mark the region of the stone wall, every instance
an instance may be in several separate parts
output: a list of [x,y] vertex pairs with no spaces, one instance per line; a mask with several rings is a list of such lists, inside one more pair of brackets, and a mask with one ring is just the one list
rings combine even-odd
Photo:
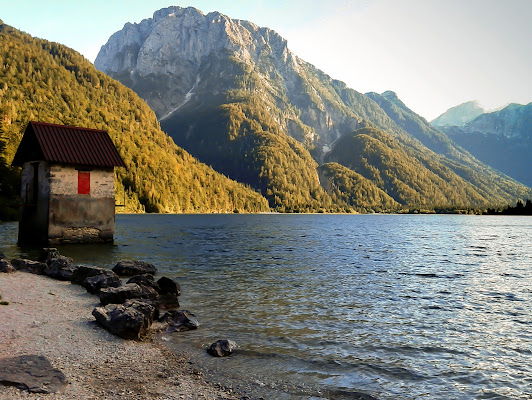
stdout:
[[115,227],[114,174],[112,169],[103,170],[97,169],[90,170],[90,195],[78,194],[78,169],[70,166],[63,166],[55,165],[50,168],[50,195],[49,218],[48,236],[50,244],[61,243],[92,242],[101,242],[112,241]]
[[[45,161],[36,163],[25,163],[22,172],[22,192],[23,206],[19,230],[19,243],[42,243],[47,242],[51,244],[64,243],[91,242],[108,242],[113,240],[115,224],[114,176],[113,169],[102,170],[97,168],[90,171],[90,194],[78,194],[78,169],[72,166],[48,165]],[[38,194],[35,198],[34,171],[34,164],[38,164]]]

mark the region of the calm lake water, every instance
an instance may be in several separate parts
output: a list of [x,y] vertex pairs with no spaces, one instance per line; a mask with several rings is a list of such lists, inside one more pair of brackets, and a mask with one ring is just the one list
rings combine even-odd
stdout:
[[[76,262],[112,267],[121,258],[136,258],[154,263],[162,274],[177,278],[182,288],[181,306],[195,314],[202,325],[199,330],[162,336],[160,340],[178,352],[184,352],[213,379],[247,392],[252,398],[279,399],[532,399],[532,217],[427,215],[119,215],[114,246],[60,246],[61,253],[74,257]],[[231,358],[215,359],[205,355],[205,347],[219,338],[232,338],[240,347]],[[0,224],[0,248],[11,257],[28,252],[15,246],[17,224]]]

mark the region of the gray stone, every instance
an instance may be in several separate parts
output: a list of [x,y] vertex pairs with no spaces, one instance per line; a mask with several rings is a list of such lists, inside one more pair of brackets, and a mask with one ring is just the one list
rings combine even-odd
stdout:
[[178,298],[176,294],[168,293],[166,294],[157,296],[157,301],[160,309],[163,310],[171,310],[179,308],[180,306]]
[[217,357],[223,357],[231,355],[233,351],[237,346],[235,342],[228,340],[222,339],[224,340],[219,340],[212,344],[208,347],[207,352],[211,355]]
[[0,359],[0,383],[6,385],[15,386],[33,393],[53,393],[58,391],[68,383],[66,377],[60,370],[54,369],[48,360],[44,356],[30,355],[25,355],[16,357]]
[[186,310],[172,310],[166,312],[159,320],[155,328],[159,331],[173,332],[177,332],[197,329],[200,325],[200,324],[194,314]]
[[9,261],[4,259],[0,259],[0,272],[7,273],[11,273],[16,272],[16,270]]
[[58,257],[48,259],[47,267],[43,271],[44,274],[59,280],[71,280],[74,272],[79,266],[72,265],[72,258],[67,257],[58,255]]
[[43,263],[26,259],[19,258],[11,261],[12,266],[18,271],[27,272],[35,274],[43,274],[44,270],[47,266],[45,263]]
[[142,292],[141,287],[137,284],[133,283],[129,283],[119,287],[114,287],[102,288],[99,293],[100,301],[102,305],[113,304],[121,304],[130,299],[137,299],[142,297]]
[[81,282],[81,286],[85,288],[89,293],[94,294],[98,294],[102,289],[107,288],[116,288],[121,287],[122,283],[119,277],[113,272],[109,270],[105,270],[102,273],[92,276],[87,277]]
[[120,260],[115,266],[112,270],[120,276],[130,276],[146,274],[156,274],[157,270],[153,264],[141,261],[135,260]]
[[40,262],[43,262],[49,265],[56,259],[60,257],[62,257],[59,252],[57,248],[43,248],[39,259]]
[[157,281],[157,283],[159,287],[160,288],[159,293],[163,295],[166,294],[174,294],[178,297],[181,293],[180,287],[179,283],[174,280],[164,276]]
[[131,299],[122,304],[110,304],[104,307],[97,307],[93,310],[92,314],[101,325],[112,333],[125,339],[138,340],[144,336],[149,330],[154,318],[155,311],[155,307],[145,302],[135,299]]
[[71,279],[72,283],[81,284],[86,278],[97,275],[104,274],[107,272],[111,272],[110,270],[98,267],[88,266],[82,265],[78,265],[76,269],[73,273]]
[[136,275],[130,278],[127,282],[128,283],[135,283],[141,286],[149,287],[153,288],[158,294],[160,292],[160,288],[157,282],[155,282],[153,275],[149,274],[144,274],[140,275]]

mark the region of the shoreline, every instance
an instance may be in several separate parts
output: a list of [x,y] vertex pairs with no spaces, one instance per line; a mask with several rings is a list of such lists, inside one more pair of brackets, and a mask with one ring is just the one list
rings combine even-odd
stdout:
[[157,341],[148,339],[140,342],[122,339],[112,334],[99,325],[91,314],[94,307],[99,305],[98,298],[90,294],[83,288],[66,281],[59,281],[46,276],[17,271],[13,273],[0,273],[0,295],[9,305],[0,305],[0,359],[24,355],[38,355],[46,357],[55,369],[59,369],[67,378],[68,384],[58,392],[49,394],[33,393],[0,384],[0,400],[22,399],[65,400],[122,398],[133,399],[236,399],[241,397],[227,389],[206,381],[199,370],[195,368],[186,355],[177,355]]

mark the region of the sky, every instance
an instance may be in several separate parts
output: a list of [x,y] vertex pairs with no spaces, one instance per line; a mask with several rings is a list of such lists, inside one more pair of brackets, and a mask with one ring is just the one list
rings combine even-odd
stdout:
[[173,5],[194,7],[205,13],[218,11],[234,19],[244,19],[276,31],[287,40],[289,49],[299,57],[361,93],[393,90],[407,106],[430,121],[448,109],[467,101],[476,100],[487,109],[495,109],[510,103],[528,104],[532,99],[532,0],[255,0],[77,0],[0,0],[0,17],[5,23],[37,37],[64,44],[76,50],[93,62],[101,46],[128,22],[134,23],[152,17],[154,11]]

